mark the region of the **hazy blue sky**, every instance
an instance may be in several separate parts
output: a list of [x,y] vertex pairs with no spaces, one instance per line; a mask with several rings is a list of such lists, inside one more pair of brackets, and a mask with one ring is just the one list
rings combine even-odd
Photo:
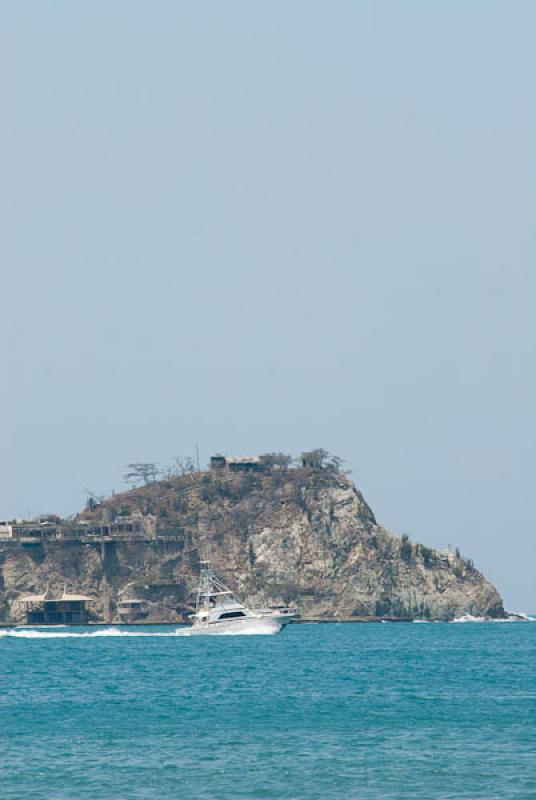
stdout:
[[459,545],[498,586],[510,608],[536,609],[535,450],[536,63],[534,2],[203,2],[4,2],[0,3],[0,267],[1,271],[0,516],[56,511],[71,514],[84,503],[84,486],[103,493],[122,488],[123,465],[132,460],[167,462],[175,453],[192,453],[198,440],[204,464],[213,451],[241,454],[322,446],[344,457],[382,524],[425,543]]

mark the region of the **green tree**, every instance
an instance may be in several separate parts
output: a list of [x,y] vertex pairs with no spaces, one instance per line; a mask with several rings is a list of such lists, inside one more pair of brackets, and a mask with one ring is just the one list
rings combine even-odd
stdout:
[[267,452],[260,456],[261,463],[264,469],[269,470],[276,468],[284,470],[288,469],[292,463],[293,459],[290,455],[280,452]]
[[409,537],[404,533],[401,538],[400,548],[399,549],[400,557],[405,561],[411,561],[413,554],[413,548],[412,544],[409,540]]

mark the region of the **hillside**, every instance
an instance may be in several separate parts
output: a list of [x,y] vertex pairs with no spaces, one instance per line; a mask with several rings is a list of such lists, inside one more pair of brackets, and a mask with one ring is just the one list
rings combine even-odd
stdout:
[[155,540],[92,541],[89,535],[82,541],[52,541],[26,547],[0,544],[0,620],[11,621],[22,619],[15,599],[23,591],[42,591],[46,583],[59,590],[64,583],[97,599],[94,606],[95,619],[117,620],[116,603],[120,596],[135,596],[148,600],[151,620],[182,620],[187,614],[201,554],[210,557],[217,572],[252,603],[269,604],[298,603],[303,617],[417,617],[447,619],[466,613],[501,617],[504,613],[500,594],[468,560],[396,537],[377,524],[373,512],[349,478],[336,470],[299,469],[265,471],[259,474],[199,473],[157,482],[108,498],[96,507],[81,513],[75,523],[87,526],[138,518],[151,521]]

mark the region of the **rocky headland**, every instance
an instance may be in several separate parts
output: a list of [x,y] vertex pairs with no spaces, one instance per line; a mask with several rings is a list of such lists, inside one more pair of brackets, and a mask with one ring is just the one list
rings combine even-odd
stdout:
[[[117,604],[121,598],[135,597],[148,603],[147,621],[184,621],[189,613],[200,557],[209,557],[220,576],[253,604],[298,604],[303,619],[450,619],[464,615],[504,617],[503,601],[495,587],[467,559],[395,536],[377,523],[373,512],[350,478],[334,466],[326,469],[274,468],[253,473],[205,472],[160,480],[89,505],[77,518],[59,527],[57,536],[27,541],[5,540],[0,542],[0,623],[18,623],[25,618],[17,599],[24,593],[68,589],[93,597],[91,612],[93,621],[118,621]],[[144,534],[129,534],[127,521],[140,520]]]

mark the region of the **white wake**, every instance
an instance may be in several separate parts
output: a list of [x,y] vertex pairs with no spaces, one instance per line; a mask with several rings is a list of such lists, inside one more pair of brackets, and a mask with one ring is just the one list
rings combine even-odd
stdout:
[[181,634],[181,628],[163,632],[159,631],[127,631],[112,627],[89,632],[81,632],[50,630],[20,629],[8,629],[0,630],[0,638],[43,639],[68,638],[91,638],[114,637],[174,637]]
[[[33,629],[27,628],[0,629],[0,638],[31,639],[85,639],[118,637],[122,638],[183,637],[188,637],[195,635],[190,628],[178,628],[167,631],[123,630],[113,627],[86,632],[63,630],[52,628]],[[224,636],[257,635],[272,635],[277,632],[264,629],[252,628],[245,630],[211,632],[211,635]]]

